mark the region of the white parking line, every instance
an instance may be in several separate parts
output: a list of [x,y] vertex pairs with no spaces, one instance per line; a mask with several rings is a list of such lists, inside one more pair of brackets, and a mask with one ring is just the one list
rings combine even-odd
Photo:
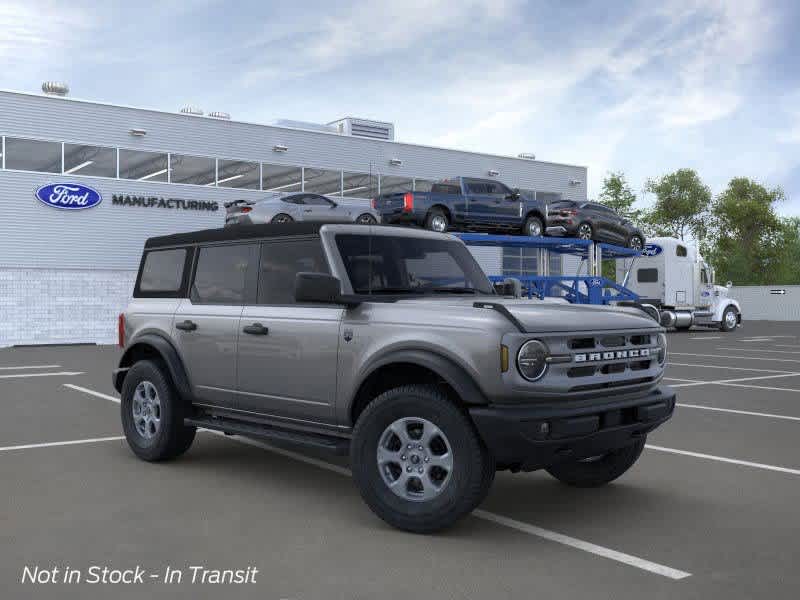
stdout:
[[[740,382],[789,377],[800,376],[800,373],[787,373],[783,374],[779,374],[749,377],[721,380],[706,381],[696,380],[679,380],[686,382],[672,385],[670,386],[675,388],[682,387],[691,387],[701,385],[717,385],[732,384]],[[673,379],[668,377],[664,379]]]
[[[688,578],[692,574],[676,569],[569,536],[483,510],[476,510],[471,514],[477,518],[558,543],[669,578],[676,580]],[[202,429],[202,431],[220,436],[226,439],[252,446],[344,476],[352,477],[349,469],[287,450],[274,447],[259,441],[238,436],[226,436],[221,432]],[[117,403],[121,401],[118,398],[89,389],[64,383],[66,387]],[[125,439],[121,437],[113,439]]]
[[4,366],[0,367],[0,370],[22,370],[33,369],[56,368],[60,368],[62,365],[36,365],[14,366]]
[[87,439],[52,442],[0,447],[0,452],[50,447],[64,446],[86,444],[113,441],[117,441],[125,439],[124,436],[110,436],[112,437],[91,438]]
[[70,376],[81,375],[85,372],[49,372],[47,373],[36,373],[14,374],[6,374],[0,375],[0,379],[23,378],[41,377],[54,376]]
[[772,413],[765,413],[715,407],[681,403],[676,403],[676,406],[687,408],[697,409],[721,412],[751,416],[779,419],[783,420],[800,421],[800,417],[789,416],[785,415],[780,415]]
[[791,371],[787,371],[767,369],[760,369],[722,365],[711,365],[691,363],[684,363],[668,362],[668,366],[678,366],[702,368],[721,369],[743,371],[769,373],[791,373]]
[[775,347],[794,348],[800,348],[800,345],[794,344],[771,344]]
[[774,358],[757,357],[747,356],[736,356],[712,354],[692,353],[670,351],[670,355],[692,356],[718,358],[731,359],[740,359],[749,361],[754,360],[760,361],[783,362],[799,363],[800,360],[796,359]]
[[[752,351],[766,353],[791,354],[793,355],[800,354],[800,351],[775,350],[764,349],[760,348],[753,348]],[[719,347],[716,349],[723,350],[732,350],[736,351],[741,349],[736,348],[726,347]]]
[[796,393],[800,393],[800,389],[786,388],[765,386],[753,385],[738,383],[722,383],[721,385],[725,386],[747,388],[764,390],[771,391],[791,392]]
[[794,475],[800,475],[800,470],[790,468],[747,461],[707,454],[677,449],[647,444],[645,447],[648,449],[673,454],[682,455],[709,460],[744,466]]
[[65,387],[88,394],[97,397],[120,404],[120,398],[98,392],[87,388],[71,384],[63,384]]

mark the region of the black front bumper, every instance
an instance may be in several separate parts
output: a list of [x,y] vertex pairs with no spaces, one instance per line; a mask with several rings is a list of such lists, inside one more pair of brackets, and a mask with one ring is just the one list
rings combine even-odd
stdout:
[[670,387],[662,386],[642,395],[595,399],[589,404],[583,403],[579,406],[549,405],[533,406],[488,405],[470,408],[469,412],[479,432],[499,467],[531,471],[562,462],[596,456],[628,445],[668,420],[674,412],[676,394]]

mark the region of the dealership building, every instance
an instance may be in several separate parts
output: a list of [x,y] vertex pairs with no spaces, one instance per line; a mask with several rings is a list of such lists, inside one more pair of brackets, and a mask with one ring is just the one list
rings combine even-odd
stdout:
[[[266,191],[303,191],[361,199],[365,204],[379,192],[427,190],[435,180],[458,175],[495,178],[508,185],[552,197],[586,200],[587,168],[535,160],[532,156],[508,157],[397,142],[393,124],[349,117],[325,125],[282,120],[269,125],[237,121],[221,111],[207,113],[190,106],[173,113],[69,98],[64,85],[47,83],[43,95],[0,90],[0,313],[0,345],[63,343],[114,343],[116,318],[130,298],[143,244],[147,237],[224,225],[225,201],[261,198]],[[520,249],[474,248],[477,257],[489,274],[535,273],[542,269],[534,255],[522,255]],[[561,264],[553,258],[549,272],[559,272]],[[73,202],[53,206],[73,195]]]

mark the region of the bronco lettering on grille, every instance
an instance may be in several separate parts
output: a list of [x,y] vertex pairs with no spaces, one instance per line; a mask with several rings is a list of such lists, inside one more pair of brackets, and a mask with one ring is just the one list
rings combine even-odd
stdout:
[[572,357],[575,363],[604,361],[626,359],[646,359],[650,358],[652,349],[648,348],[640,348],[642,349],[620,350],[614,351],[596,352],[576,354]]

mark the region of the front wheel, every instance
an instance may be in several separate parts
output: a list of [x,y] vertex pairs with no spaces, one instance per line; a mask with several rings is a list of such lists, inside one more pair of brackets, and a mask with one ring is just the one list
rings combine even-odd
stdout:
[[643,451],[646,441],[646,435],[628,446],[599,456],[557,464],[546,469],[548,473],[563,483],[575,487],[587,488],[604,485],[618,478],[631,468]]
[[468,416],[435,387],[427,385],[408,385],[387,391],[375,399],[358,418],[351,441],[350,460],[354,480],[365,502],[384,521],[397,528],[416,533],[429,533],[445,529],[477,507],[487,494],[495,473],[495,465]]
[[147,461],[159,461],[174,458],[186,452],[194,440],[196,428],[184,425],[188,405],[178,394],[164,366],[160,363],[152,361],[141,361],[134,364],[125,377],[121,397],[121,420],[126,439],[132,451],[140,458]]
[[544,231],[544,226],[541,218],[535,216],[531,216],[527,218],[527,219],[523,228],[523,234],[528,236],[537,237],[542,236]]
[[720,329],[725,332],[729,332],[735,330],[738,325],[738,314],[736,310],[733,306],[728,306],[723,313]]

